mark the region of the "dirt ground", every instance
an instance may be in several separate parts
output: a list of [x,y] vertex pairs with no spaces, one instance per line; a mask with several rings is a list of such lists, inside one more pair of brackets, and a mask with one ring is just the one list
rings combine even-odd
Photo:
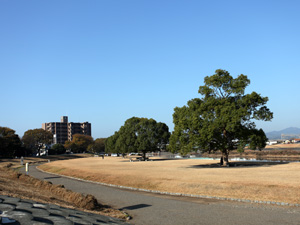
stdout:
[[[105,205],[101,205],[92,195],[83,195],[66,189],[60,185],[54,185],[49,182],[40,180],[17,172],[16,168],[21,167],[20,159],[0,159],[0,195],[4,195],[37,201],[39,202],[56,204],[65,207],[78,209],[90,212],[122,219],[126,219],[126,215],[122,212]],[[25,158],[24,163],[33,163],[48,162],[49,159],[54,160],[62,159],[79,158],[86,156],[74,156],[70,157],[68,156],[64,157],[34,158]]]
[[78,159],[63,161],[57,161],[45,164],[39,167],[46,171],[52,172],[99,182],[167,192],[235,198],[293,203],[300,203],[300,163],[296,162],[292,163],[261,163],[237,162],[230,167],[219,167],[219,161],[215,160],[184,159],[176,160],[167,160],[157,159],[152,161],[142,162],[137,161],[131,162],[127,159],[115,157],[106,157],[104,159],[97,157],[92,158]]

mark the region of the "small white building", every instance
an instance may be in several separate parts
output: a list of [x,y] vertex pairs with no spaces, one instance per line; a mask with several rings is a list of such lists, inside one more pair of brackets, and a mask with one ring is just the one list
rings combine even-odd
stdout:
[[269,145],[273,145],[278,144],[278,141],[274,141],[273,140],[269,141],[265,144]]

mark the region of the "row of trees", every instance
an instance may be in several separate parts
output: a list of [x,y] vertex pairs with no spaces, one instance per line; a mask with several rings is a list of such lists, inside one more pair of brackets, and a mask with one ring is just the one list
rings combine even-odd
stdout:
[[219,69],[215,71],[214,75],[205,77],[204,81],[204,85],[199,87],[198,93],[202,95],[202,98],[196,98],[189,101],[186,106],[175,108],[173,116],[174,130],[170,136],[166,125],[155,121],[151,119],[139,118],[134,117],[126,121],[124,125],[113,135],[107,139],[106,146],[109,151],[122,154],[130,152],[141,152],[145,155],[146,151],[154,151],[166,146],[169,142],[168,150],[174,153],[180,153],[184,155],[190,152],[200,150],[203,152],[207,152],[221,151],[222,155],[220,161],[221,165],[227,166],[228,162],[229,152],[235,149],[242,151],[247,144],[252,149],[261,149],[265,147],[267,139],[266,135],[262,129],[257,129],[254,120],[270,121],[273,117],[273,113],[265,106],[268,99],[255,92],[249,94],[245,94],[245,89],[251,83],[246,75],[241,74],[235,79],[230,75],[228,71]]
[[88,152],[93,153],[104,153],[105,151],[105,142],[106,138],[99,138],[94,141],[92,137],[90,136],[85,135],[81,134],[74,134],[73,137],[72,141],[66,141],[66,143],[64,145],[65,149],[67,149],[73,152],[74,153],[80,153],[88,151]]
[[60,144],[56,144],[49,147],[53,140],[53,136],[52,133],[43,129],[34,129],[26,131],[21,140],[19,137],[12,129],[5,127],[0,127],[0,157],[7,158],[25,156],[37,155],[41,156],[41,150],[46,147],[48,151],[48,154],[64,154],[67,150],[71,151],[75,153],[79,153],[87,151],[95,153],[105,152],[105,138],[99,138],[94,141],[92,137],[80,134],[73,135],[72,141],[67,141],[64,145]]
[[45,145],[51,144],[53,137],[52,133],[41,129],[34,129],[26,131],[21,140],[19,137],[15,132],[15,131],[9,128],[5,127],[0,127],[0,157],[7,158],[25,156],[30,156],[34,154],[40,154],[43,147]]
[[[241,74],[235,80],[226,70],[216,70],[214,75],[205,77],[204,81],[204,85],[199,87],[198,93],[203,96],[200,98],[195,98],[189,101],[186,106],[175,108],[173,116],[174,130],[171,135],[168,126],[163,123],[157,122],[153,119],[141,118],[133,117],[125,121],[124,125],[110,137],[106,139],[97,139],[93,141],[92,137],[78,134],[74,135],[72,141],[66,142],[64,146],[57,146],[53,149],[63,147],[70,150],[75,153],[87,151],[95,153],[104,151],[114,153],[125,154],[131,152],[142,152],[144,160],[148,151],[166,150],[176,153],[180,153],[184,155],[192,151],[201,150],[202,152],[209,151],[209,152],[218,150],[222,152],[221,164],[228,165],[228,160],[229,152],[234,149],[239,149],[241,152],[247,144],[252,149],[261,149],[265,147],[267,139],[263,129],[256,129],[254,120],[270,121],[273,117],[273,113],[265,106],[268,101],[268,97],[263,97],[259,94],[255,92],[249,94],[245,94],[245,89],[251,83],[246,75]],[[16,154],[22,146],[22,141],[26,148],[40,153],[42,145],[52,142],[52,134],[42,129],[29,130],[25,132],[21,142],[13,130],[6,128],[0,128],[0,156],[11,156]]]

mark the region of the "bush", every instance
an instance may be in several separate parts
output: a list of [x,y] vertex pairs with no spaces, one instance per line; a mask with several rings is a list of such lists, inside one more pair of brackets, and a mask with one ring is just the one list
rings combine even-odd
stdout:
[[49,148],[48,154],[51,155],[65,154],[66,152],[66,151],[65,147],[61,144],[56,144],[52,146],[50,150]]

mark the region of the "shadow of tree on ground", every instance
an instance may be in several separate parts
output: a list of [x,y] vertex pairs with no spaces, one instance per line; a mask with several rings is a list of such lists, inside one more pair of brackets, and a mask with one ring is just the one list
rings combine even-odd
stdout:
[[227,168],[233,168],[250,167],[267,167],[284,164],[288,164],[290,162],[248,162],[250,161],[245,162],[241,161],[236,161],[238,162],[229,162],[229,164],[226,168],[226,166],[221,166],[220,163],[214,163],[198,165],[194,165],[189,167],[190,168],[200,168],[198,169],[205,168],[222,168],[226,169]]
[[124,207],[118,210],[125,210],[123,209],[132,210],[143,208],[150,207],[153,205],[143,204],[139,204],[135,205]]

